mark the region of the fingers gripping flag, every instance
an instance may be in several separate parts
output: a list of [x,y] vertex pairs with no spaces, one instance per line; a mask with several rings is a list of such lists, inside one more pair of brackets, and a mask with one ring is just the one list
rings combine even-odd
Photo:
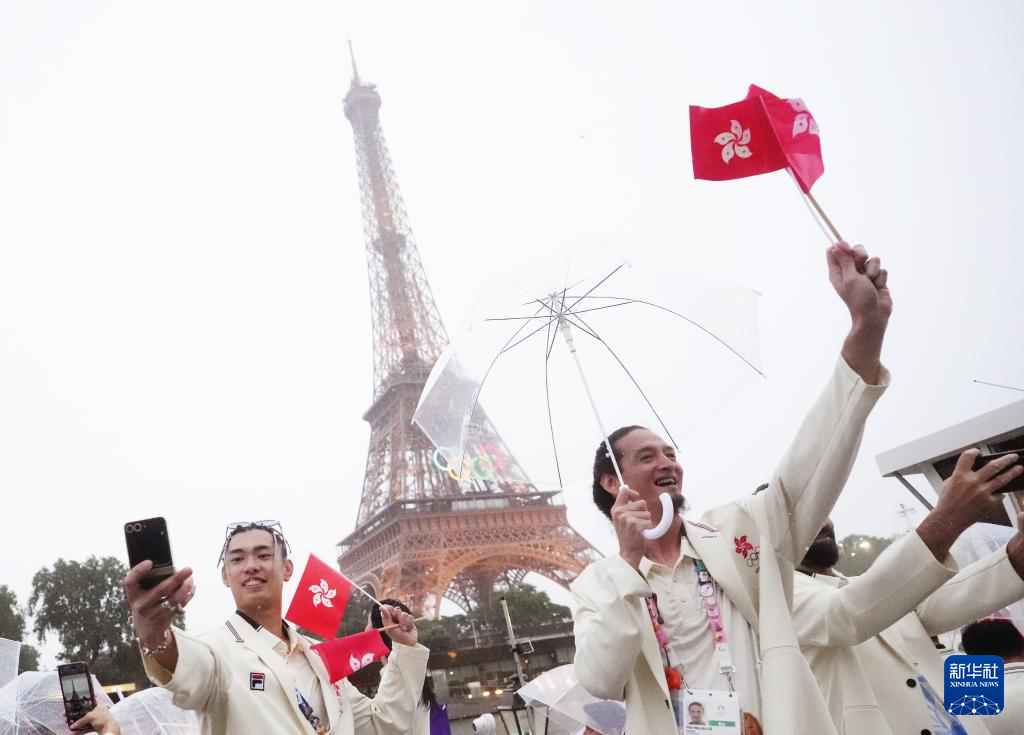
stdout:
[[290,621],[324,638],[334,638],[340,625],[352,588],[352,583],[343,575],[310,553],[310,555],[285,617]]
[[318,653],[326,666],[332,684],[388,654],[389,650],[383,640],[379,629],[372,629],[354,635],[313,645],[312,649]]
[[747,97],[739,102],[719,108],[690,107],[691,147],[695,179],[726,180],[758,175],[785,168],[792,170],[802,190],[806,193],[824,170],[817,124],[801,99],[783,99],[755,85],[750,85]]

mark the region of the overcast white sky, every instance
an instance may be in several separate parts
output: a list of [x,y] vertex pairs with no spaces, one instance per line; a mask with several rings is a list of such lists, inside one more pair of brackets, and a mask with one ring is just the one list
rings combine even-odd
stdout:
[[[582,237],[596,237],[626,251],[637,245],[704,263],[761,292],[762,360],[769,379],[751,387],[684,447],[689,501],[699,510],[750,490],[769,473],[835,359],[847,322],[824,276],[824,241],[784,173],[727,183],[694,182],[690,169],[687,105],[719,106],[741,98],[750,82],[806,100],[821,127],[826,170],[814,191],[848,240],[866,243],[889,267],[896,305],[885,356],[895,382],[871,419],[861,457],[835,513],[838,531],[889,534],[903,528],[895,510],[908,496],[895,481],[877,477],[876,453],[1021,397],[1017,392],[972,384],[972,378],[1024,386],[1018,307],[1022,259],[1017,225],[1024,151],[1019,141],[1022,4],[1010,2],[864,2],[842,7],[817,2],[704,4],[591,2],[447,3],[86,2],[0,1],[0,486],[6,554],[0,578],[26,600],[33,572],[61,557],[124,556],[123,521],[166,515],[178,563],[196,566],[199,591],[189,621],[197,630],[218,624],[232,604],[213,567],[226,521],[280,517],[300,559],[310,550],[331,559],[335,542],[353,530],[369,432],[361,417],[372,397],[368,296],[352,136],[340,102],[351,78],[345,38],[354,39],[362,76],[379,84],[382,120],[427,274],[452,334],[489,276]],[[574,525],[604,551],[615,548],[608,528],[583,494],[567,498]]]

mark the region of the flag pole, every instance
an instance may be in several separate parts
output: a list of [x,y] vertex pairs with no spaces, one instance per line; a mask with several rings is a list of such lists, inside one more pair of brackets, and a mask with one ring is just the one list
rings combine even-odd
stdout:
[[[836,242],[844,240],[830,219],[810,192],[804,192],[799,183],[791,167],[787,167],[786,169],[800,193],[801,197],[808,206],[813,205],[812,215],[823,231],[830,240],[833,236]],[[828,230],[822,225],[822,221],[827,226]]]
[[[394,623],[378,628],[373,629],[383,633],[398,628],[402,624],[398,623]],[[413,623],[419,623],[423,622],[428,621],[428,617],[424,616],[419,618],[414,619]]]

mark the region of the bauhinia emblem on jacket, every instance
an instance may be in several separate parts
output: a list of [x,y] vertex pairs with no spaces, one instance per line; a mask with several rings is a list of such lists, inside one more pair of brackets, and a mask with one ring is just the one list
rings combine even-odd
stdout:
[[759,565],[760,547],[754,545],[747,540],[747,534],[734,538],[735,549],[736,553],[744,558],[747,566],[755,569],[755,572],[759,572]]

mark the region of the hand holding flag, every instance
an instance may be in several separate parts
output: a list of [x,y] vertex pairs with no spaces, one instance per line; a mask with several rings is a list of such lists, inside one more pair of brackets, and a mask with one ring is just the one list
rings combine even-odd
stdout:
[[380,628],[375,628],[353,635],[313,645],[312,649],[319,654],[327,668],[332,684],[388,654],[392,647],[391,642],[385,639],[384,633],[388,633],[391,639],[403,645],[415,646],[417,642],[417,631],[412,616],[387,605],[380,605],[381,615],[384,625]]

